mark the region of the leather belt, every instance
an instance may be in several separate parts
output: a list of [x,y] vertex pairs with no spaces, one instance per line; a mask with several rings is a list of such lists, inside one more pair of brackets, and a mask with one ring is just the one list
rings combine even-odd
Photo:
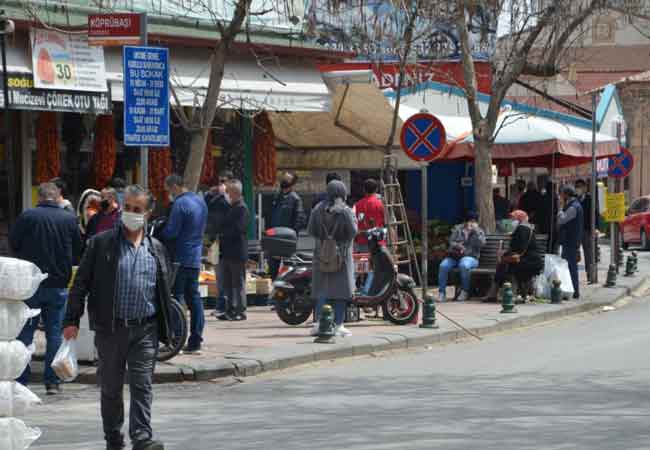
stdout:
[[128,328],[140,326],[151,323],[155,322],[158,316],[154,315],[149,317],[143,318],[128,319],[116,318],[116,325],[122,327]]

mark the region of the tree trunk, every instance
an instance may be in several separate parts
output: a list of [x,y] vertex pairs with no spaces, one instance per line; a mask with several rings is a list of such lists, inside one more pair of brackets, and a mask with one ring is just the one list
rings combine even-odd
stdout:
[[480,218],[480,223],[483,229],[487,232],[494,232],[496,227],[493,198],[491,146],[489,142],[475,139],[475,184],[474,188],[476,208]]
[[210,130],[207,127],[201,130],[193,131],[190,138],[190,150],[183,178],[186,184],[186,187],[191,191],[197,191],[200,179],[205,153],[205,149]]

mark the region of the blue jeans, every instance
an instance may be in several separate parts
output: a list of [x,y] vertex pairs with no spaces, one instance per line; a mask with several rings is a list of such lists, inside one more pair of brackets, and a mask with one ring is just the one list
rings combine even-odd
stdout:
[[[339,326],[343,324],[345,320],[347,301],[343,300],[337,300],[333,301],[334,305],[334,313],[335,315],[334,320],[336,325]],[[327,299],[321,296],[317,300],[314,315],[314,321],[317,322],[320,320],[320,313],[324,305],[328,303]]]
[[199,275],[199,268],[193,268],[181,267],[178,271],[175,282],[174,289],[174,294],[180,303],[185,302],[191,313],[190,334],[186,345],[192,349],[200,348],[203,340],[202,335],[205,323],[203,302],[200,296],[198,279]]
[[479,262],[476,258],[467,256],[457,260],[450,258],[445,258],[441,263],[439,269],[439,291],[441,294],[445,293],[448,280],[448,276],[451,270],[458,267],[460,271],[461,283],[462,288],[464,291],[469,293],[470,289],[470,280],[471,270],[479,266]]
[[[51,364],[62,342],[62,324],[65,314],[65,307],[67,299],[67,290],[62,288],[47,288],[39,287],[35,295],[24,303],[28,306],[33,309],[41,308],[41,314],[29,320],[17,338],[27,346],[29,346],[33,343],[34,333],[38,326],[40,317],[42,317],[44,324],[47,343],[46,347],[44,381],[46,385],[55,385],[61,382],[52,369]],[[29,381],[31,372],[29,364],[17,381],[25,386]]]

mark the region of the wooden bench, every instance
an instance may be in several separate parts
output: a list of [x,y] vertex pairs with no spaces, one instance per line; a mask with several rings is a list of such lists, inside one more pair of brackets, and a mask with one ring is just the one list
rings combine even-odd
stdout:
[[[509,250],[510,245],[511,235],[493,234],[486,236],[486,244],[482,247],[479,262],[479,266],[471,271],[471,297],[481,297],[485,296],[493,281],[500,256],[500,251],[505,252]],[[455,269],[450,272],[449,276],[448,285],[455,287],[454,299],[460,294],[460,273],[459,269]],[[548,235],[538,234],[536,240],[538,247],[544,254],[547,247]]]

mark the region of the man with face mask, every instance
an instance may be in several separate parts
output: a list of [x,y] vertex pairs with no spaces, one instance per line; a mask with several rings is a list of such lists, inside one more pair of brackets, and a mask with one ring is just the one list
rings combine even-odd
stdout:
[[234,179],[227,182],[227,190],[229,207],[219,225],[218,232],[221,241],[219,268],[219,278],[226,300],[225,313],[217,318],[221,320],[232,321],[241,321],[247,319],[246,312],[247,301],[245,288],[246,268],[246,262],[248,258],[248,250],[247,231],[250,220],[250,213],[242,198],[243,187],[239,180]]
[[100,211],[91,218],[86,228],[86,241],[100,233],[114,228],[119,223],[121,214],[121,209],[118,200],[117,191],[113,188],[107,187],[102,190],[101,193]]
[[124,211],[121,217],[121,225],[91,239],[80,265],[70,292],[65,321],[64,339],[77,339],[80,321],[87,303],[91,329],[96,332],[95,342],[98,352],[101,375],[101,413],[107,450],[120,450],[126,447],[122,430],[124,423],[123,387],[126,375],[130,387],[129,436],[134,450],[164,450],[163,444],[154,440],[151,425],[152,378],[159,341],[166,342],[170,335],[169,310],[171,298],[169,282],[171,269],[165,248],[160,242],[146,234],[146,222],[151,213],[152,200],[149,192],[138,186],[130,186],[125,189]]
[[188,190],[181,176],[177,175],[169,175],[165,181],[166,188],[169,192],[173,205],[167,222],[161,233],[162,238],[168,246],[174,262],[179,263],[180,267],[178,271],[173,289],[175,295],[181,302],[185,301],[191,313],[190,335],[184,351],[187,354],[200,354],[203,340],[202,336],[205,322],[203,305],[199,290],[199,276],[203,246],[203,239],[207,222],[208,211],[207,206],[202,196]]
[[584,212],[575,190],[572,186],[568,185],[562,188],[561,193],[561,201],[562,207],[557,216],[557,222],[559,230],[559,243],[562,247],[561,257],[566,260],[568,264],[574,290],[574,299],[579,299],[580,295],[579,283],[578,266],[579,250],[584,232]]
[[[593,262],[592,253],[595,243],[595,236],[592,236],[591,226],[592,222],[591,211],[592,197],[591,193],[587,192],[587,185],[585,181],[581,179],[576,181],[575,188],[578,200],[582,206],[584,221],[583,219],[584,227],[581,244],[583,250],[585,265],[588,281],[590,284],[592,281],[592,274]],[[595,217],[599,216],[598,211]]]
[[[280,191],[274,197],[272,202],[270,211],[267,211],[266,218],[266,228],[285,227],[294,229],[297,233],[305,227],[306,223],[306,218],[301,197],[293,190],[297,180],[297,175],[286,172],[282,176],[280,183]],[[269,265],[272,278],[276,279],[279,269],[279,260],[273,258],[269,258]]]

